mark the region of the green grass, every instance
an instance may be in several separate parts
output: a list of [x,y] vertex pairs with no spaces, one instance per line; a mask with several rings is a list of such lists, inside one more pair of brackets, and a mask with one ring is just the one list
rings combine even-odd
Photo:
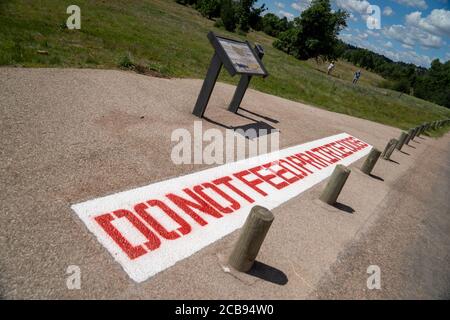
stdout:
[[[60,1],[42,0],[36,1],[0,0],[0,65],[31,67],[119,68],[130,65],[143,67],[135,70],[147,69],[164,76],[177,77],[203,78],[206,73],[213,50],[205,36],[210,29],[223,35],[244,39],[244,37],[213,27],[214,22],[204,18],[193,9],[178,4],[171,0],[130,0],[126,1],[112,0],[78,0],[82,18],[81,30],[68,30],[63,27],[67,18],[66,9],[73,1]],[[247,35],[248,40],[262,44],[266,51],[264,61],[270,75],[267,79],[254,78],[251,84],[252,88],[289,99],[306,103],[325,109],[406,129],[428,121],[450,117],[450,110],[426,101],[393,91],[376,87],[383,79],[379,76],[364,70],[359,84],[353,87],[351,80],[356,67],[343,61],[338,62],[332,76],[326,76],[326,64],[318,64],[314,61],[300,61],[275,49],[271,45],[274,39],[260,32],[252,32]],[[238,80],[221,71],[220,81],[236,84]],[[48,51],[48,55],[38,54],[38,50]],[[447,130],[438,130],[434,135],[440,135]]]

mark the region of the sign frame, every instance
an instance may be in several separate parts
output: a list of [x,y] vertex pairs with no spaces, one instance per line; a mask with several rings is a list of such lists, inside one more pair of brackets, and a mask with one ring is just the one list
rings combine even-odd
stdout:
[[[251,46],[251,45],[247,40],[243,41],[239,41],[234,39],[229,38],[215,35],[212,31],[208,33],[208,38],[210,41],[216,52],[219,56],[224,66],[232,77],[237,74],[242,75],[256,76],[260,76],[264,78],[268,76],[269,74],[263,64],[259,56]],[[236,69],[233,62],[220,42],[220,39],[230,42],[234,42],[241,45],[246,44],[249,50],[252,52],[253,56],[258,63],[260,67],[264,74],[252,72],[241,72]]]
[[[264,54],[264,51],[260,45],[256,45],[253,49],[248,41],[241,41],[220,36],[215,35],[211,30],[207,36],[214,49],[214,54],[212,58],[205,78],[192,113],[198,117],[203,118],[205,111],[221,69],[223,65],[232,77],[237,74],[241,76],[240,80],[228,109],[230,111],[236,114],[250,81],[253,76],[260,76],[264,78],[269,75],[261,60]],[[222,45],[219,39],[246,45],[255,59],[263,73],[255,72],[242,72],[236,69],[231,59]]]

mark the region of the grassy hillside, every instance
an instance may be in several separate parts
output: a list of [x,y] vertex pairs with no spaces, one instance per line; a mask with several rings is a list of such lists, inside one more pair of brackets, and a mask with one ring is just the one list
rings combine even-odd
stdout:
[[[73,1],[42,0],[38,1],[0,0],[0,65],[11,65],[29,67],[48,67],[119,68],[120,61],[128,55],[138,64],[166,76],[204,78],[213,51],[206,37],[209,30],[236,38],[244,38],[213,27],[213,22],[202,17],[195,10],[178,4],[171,0],[77,0],[81,9],[82,23],[81,30],[73,31],[64,28],[67,17],[66,9]],[[325,74],[326,66],[312,61],[299,61],[275,49],[271,45],[274,39],[260,32],[253,32],[247,35],[248,40],[262,44],[266,50],[264,61],[271,76],[265,79],[254,78],[251,85],[255,89],[329,110],[375,121],[405,129],[423,122],[450,117],[450,110],[404,94],[375,87],[383,78],[362,69],[360,84],[352,86],[351,81],[355,67],[345,62],[338,62],[332,77]],[[237,78],[231,78],[223,70],[219,80],[230,83],[237,83]],[[38,50],[45,51],[49,54],[38,54]]]

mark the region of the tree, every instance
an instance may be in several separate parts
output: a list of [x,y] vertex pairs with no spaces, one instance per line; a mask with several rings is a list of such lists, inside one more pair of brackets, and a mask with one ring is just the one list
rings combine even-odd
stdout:
[[310,7],[302,12],[301,16],[294,19],[293,28],[279,34],[279,39],[274,42],[274,47],[292,54],[299,59],[304,60],[312,58],[336,59],[335,47],[338,43],[338,35],[341,30],[347,26],[346,21],[348,14],[344,11],[339,10],[335,12],[331,11],[330,0],[313,0]]
[[262,31],[271,36],[276,37],[282,32],[286,31],[291,27],[294,25],[288,21],[286,17],[284,17],[280,19],[279,17],[272,13],[267,13],[267,14],[263,16],[261,20],[262,24]]
[[249,31],[251,27],[256,25],[261,15],[266,9],[264,3],[260,8],[255,8],[254,5],[258,0],[240,0],[236,2],[235,0],[236,4],[237,26],[240,32],[244,32],[245,33]]
[[450,60],[445,63],[441,63],[438,58],[432,61],[431,66],[424,74],[416,77],[414,92],[417,97],[431,101],[444,106],[450,109]]
[[228,31],[234,32],[236,28],[236,12],[234,4],[235,3],[231,0],[222,0],[221,4],[221,8],[220,17],[224,27]]
[[249,26],[255,30],[259,31],[260,30],[262,29],[262,16],[263,12],[267,10],[267,7],[266,9],[265,4],[262,4],[262,6],[256,8],[252,6],[250,11],[249,20]]
[[196,7],[199,12],[204,16],[210,19],[214,17],[218,17],[220,15],[221,5],[221,0],[198,0],[197,3]]

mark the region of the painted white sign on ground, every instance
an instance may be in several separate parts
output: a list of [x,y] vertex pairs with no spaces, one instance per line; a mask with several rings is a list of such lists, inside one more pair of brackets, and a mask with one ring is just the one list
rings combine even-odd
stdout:
[[370,145],[346,133],[337,135],[270,153],[216,167],[81,203],[73,205],[72,208],[90,230],[120,264],[134,281],[141,282],[232,232],[242,226],[251,208],[256,204],[272,209],[294,197],[331,175],[336,164],[348,165],[366,155],[370,150]]

